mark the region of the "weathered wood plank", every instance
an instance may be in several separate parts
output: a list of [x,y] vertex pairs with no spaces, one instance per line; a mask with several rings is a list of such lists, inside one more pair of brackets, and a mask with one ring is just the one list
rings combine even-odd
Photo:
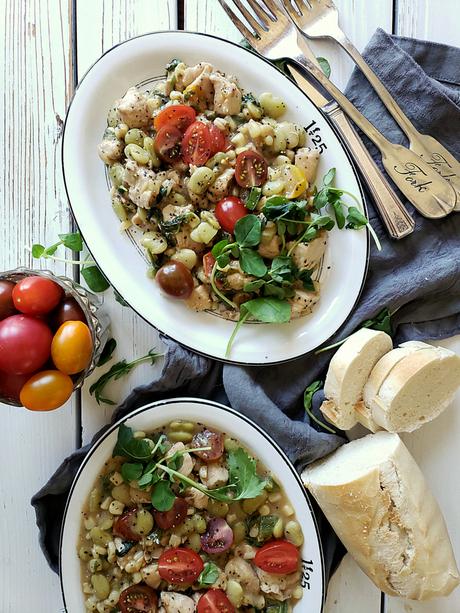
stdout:
[[456,46],[460,46],[459,31],[459,15],[460,5],[458,0],[445,0],[441,3],[433,0],[400,0],[397,2],[396,25],[396,34],[423,39]]
[[[0,51],[2,82],[0,97],[0,112],[3,118],[0,202],[0,270],[33,264],[24,246],[37,242],[48,244],[55,242],[58,233],[68,231],[70,226],[68,207],[60,171],[60,141],[62,124],[72,91],[71,22],[71,3],[67,0],[48,2],[33,0],[26,2],[9,0],[0,3],[0,37],[3,42]],[[75,398],[57,412],[34,414],[22,409],[1,405],[3,425],[0,434],[0,461],[2,468],[0,487],[3,520],[0,527],[0,568],[0,610],[4,613],[13,613],[19,610],[36,610],[38,601],[40,610],[57,611],[62,607],[58,579],[48,568],[38,546],[38,535],[30,497],[43,485],[64,457],[74,449],[76,437]],[[72,276],[72,268],[49,263],[35,265]]]
[[[121,41],[147,32],[177,28],[177,9],[176,0],[158,0],[154,3],[149,0],[97,0],[79,0],[77,6],[77,33],[78,75],[80,79],[102,53]],[[143,355],[153,347],[160,348],[157,332],[130,309],[122,306],[114,300],[112,290],[105,292],[105,304],[112,321],[112,335],[118,343],[115,359],[125,358],[129,360]],[[100,427],[110,419],[113,407],[106,405],[98,406],[94,399],[88,392],[90,383],[110,367],[111,363],[95,372],[82,391],[82,427],[83,441],[87,442]],[[110,386],[110,397],[116,401],[120,401],[137,385],[148,382],[152,377],[154,372],[158,372],[159,366],[141,365],[129,376]]]

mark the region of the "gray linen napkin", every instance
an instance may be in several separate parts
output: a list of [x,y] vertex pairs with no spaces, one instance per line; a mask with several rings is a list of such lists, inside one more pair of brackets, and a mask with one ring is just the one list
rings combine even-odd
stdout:
[[[220,364],[190,352],[166,338],[167,355],[161,376],[147,385],[136,388],[116,410],[113,419],[118,420],[134,409],[154,400],[178,396],[192,396],[210,398],[228,404],[250,417],[269,432],[283,448],[299,470],[312,461],[329,453],[343,442],[342,438],[324,433],[311,426],[303,410],[302,398],[304,387],[322,376],[332,353],[313,354],[280,366],[244,368]],[[374,316],[385,306],[396,312],[393,321],[396,342],[412,339],[437,339],[454,335],[460,331],[460,214],[453,214],[441,221],[426,220],[416,214],[417,225],[414,234],[397,243],[388,238],[369,200],[370,217],[384,248],[380,253],[372,249],[368,279],[358,306],[332,342],[341,339],[359,327],[361,322]],[[365,58],[419,129],[436,137],[460,160],[460,50],[442,45],[389,36],[379,29],[366,48]],[[36,511],[42,549],[52,568],[57,571],[60,526],[67,495],[73,478],[87,450],[83,448],[67,459],[32,501]],[[346,91],[348,96],[376,126],[394,142],[405,142],[403,136],[361,73],[355,69]],[[326,523],[322,521],[322,535],[327,574],[341,554],[336,538]],[[323,394],[316,393],[313,407],[317,410]],[[379,160],[375,150],[370,146],[371,153]]]

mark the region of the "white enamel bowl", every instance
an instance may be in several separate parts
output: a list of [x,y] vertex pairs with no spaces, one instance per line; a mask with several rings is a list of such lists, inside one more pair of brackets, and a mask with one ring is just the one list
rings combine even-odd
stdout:
[[[310,125],[310,145],[321,146],[322,151],[318,180],[332,167],[337,168],[336,185],[354,194],[362,201],[360,186],[353,167],[341,143],[325,118],[289,79],[268,62],[236,44],[206,35],[183,32],[158,32],[131,39],[107,51],[92,67],[79,85],[67,115],[63,140],[63,169],[66,188],[74,215],[90,251],[110,282],[136,312],[159,330],[189,348],[217,359],[225,359],[225,348],[235,324],[210,313],[190,311],[182,302],[163,295],[155,282],[147,278],[144,256],[127,233],[120,234],[118,221],[112,211],[103,163],[98,158],[97,147],[105,128],[108,108],[134,84],[147,84],[164,73],[164,65],[176,56],[191,64],[206,60],[224,72],[237,75],[243,88],[258,94],[267,91],[283,97],[289,107],[285,117],[306,127]],[[368,242],[367,231],[335,230],[331,234],[321,273],[321,298],[312,315],[281,325],[261,324],[246,324],[237,336],[229,361],[241,364],[267,364],[288,361],[317,348],[337,331],[352,311],[363,285],[368,262]]]
[[[305,612],[318,613],[322,611],[324,596],[324,565],[317,527],[307,494],[296,471],[281,449],[260,427],[244,416],[225,406],[206,400],[185,398],[157,402],[147,405],[130,414],[128,418],[122,421],[135,430],[151,431],[175,420],[181,419],[202,423],[234,436],[268,468],[282,485],[295,511],[302,528],[305,540],[302,550],[303,569],[302,584],[304,591],[303,599],[294,607],[295,613]],[[81,613],[84,609],[84,596],[81,589],[80,562],[76,551],[83,505],[106,461],[110,458],[117,439],[118,422],[103,435],[88,453],[73,483],[65,511],[60,546],[60,571],[62,592],[67,613]]]

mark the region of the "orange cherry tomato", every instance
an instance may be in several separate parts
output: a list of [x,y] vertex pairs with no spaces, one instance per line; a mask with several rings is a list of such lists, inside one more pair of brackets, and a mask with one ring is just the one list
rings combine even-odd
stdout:
[[56,370],[46,370],[33,375],[23,386],[20,393],[20,402],[26,408],[33,411],[51,411],[63,405],[71,396],[73,389],[73,381],[68,375]]
[[196,117],[196,111],[191,107],[187,105],[173,105],[168,107],[167,107],[158,113],[154,120],[154,128],[158,131],[165,126],[174,127],[184,133],[188,126],[194,122]]
[[51,355],[53,362],[57,369],[64,373],[69,375],[76,374],[84,370],[90,362],[93,350],[93,345],[90,331],[87,325],[80,321],[67,321],[62,324],[54,335],[51,346]]

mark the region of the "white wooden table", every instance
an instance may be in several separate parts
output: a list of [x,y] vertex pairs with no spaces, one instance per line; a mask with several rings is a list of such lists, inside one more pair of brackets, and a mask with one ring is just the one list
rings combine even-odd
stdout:
[[[69,231],[72,224],[60,170],[60,151],[63,120],[76,83],[102,52],[124,39],[150,31],[179,28],[206,32],[237,41],[242,39],[214,0],[1,0],[0,36],[2,41],[0,61],[2,73],[0,107],[3,116],[0,215],[0,270],[33,264],[24,247],[35,242],[52,244],[59,233]],[[34,513],[29,501],[63,459],[78,446],[88,441],[97,429],[109,419],[111,408],[97,405],[89,393],[87,384],[81,394],[75,394],[66,406],[55,412],[38,414],[6,406],[1,406],[2,424],[0,431],[0,613],[35,611],[39,613],[57,613],[63,606],[57,577],[48,568],[39,548]],[[460,45],[458,22],[459,0],[412,0],[336,0],[345,30],[361,49],[378,26],[389,32]],[[458,559],[460,555],[460,489],[457,450],[460,437],[460,397],[455,405],[435,422],[408,438],[407,442],[422,466],[445,514]],[[326,613],[458,613],[460,609],[460,589],[448,599],[422,604],[381,597],[380,593],[347,555],[330,584]],[[117,356],[129,358],[142,355],[153,346],[159,346],[156,332],[130,310],[116,303],[109,289],[105,299],[112,319],[113,336],[118,340]],[[335,82],[343,87],[351,71],[351,62],[330,43],[314,45],[331,62]],[[121,400],[132,387],[150,378],[155,367],[143,365],[109,391],[114,399]],[[442,343],[460,352],[460,336]],[[56,271],[72,276],[72,267],[49,266]]]

